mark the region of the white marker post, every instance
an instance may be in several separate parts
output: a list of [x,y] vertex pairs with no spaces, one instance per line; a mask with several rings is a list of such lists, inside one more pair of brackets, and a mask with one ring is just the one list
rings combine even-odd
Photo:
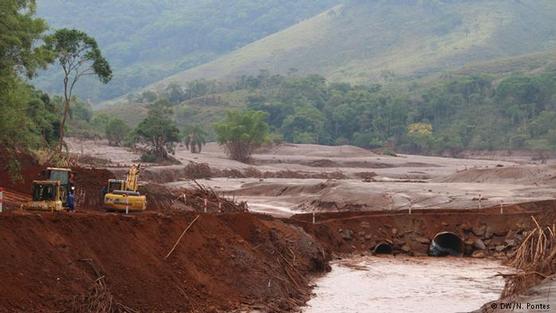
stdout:
[[208,200],[206,197],[204,200],[204,213],[207,213]]
[[501,200],[500,203],[500,214],[503,215],[504,214],[503,209],[503,200]]
[[129,204],[128,197],[124,198],[126,199],[126,213],[124,214],[128,215],[129,213]]
[[4,191],[2,187],[0,187],[0,213],[3,212],[3,197]]
[[312,216],[312,223],[315,224],[316,223],[316,219],[315,212],[313,209]]
[[387,194],[387,198],[389,201],[389,210],[392,211],[393,207],[393,196],[391,194]]

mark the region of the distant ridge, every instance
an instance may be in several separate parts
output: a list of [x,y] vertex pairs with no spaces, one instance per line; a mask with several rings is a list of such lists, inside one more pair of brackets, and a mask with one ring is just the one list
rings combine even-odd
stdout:
[[474,63],[489,62],[524,55],[523,62],[535,60],[534,54],[542,55],[556,49],[556,5],[555,1],[535,0],[522,0],[408,1],[397,0],[391,1],[363,1],[359,0],[340,5],[282,31],[259,40],[211,62],[174,75],[151,85],[146,89],[159,89],[172,82],[181,83],[197,79],[226,79],[246,74],[253,74],[263,69],[282,74],[294,71],[299,74],[321,74],[331,80],[357,82],[421,77],[440,72],[462,68],[473,68]]

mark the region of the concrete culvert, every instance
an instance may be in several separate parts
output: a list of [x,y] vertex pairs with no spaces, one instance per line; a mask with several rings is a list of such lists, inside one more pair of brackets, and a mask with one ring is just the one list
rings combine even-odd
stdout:
[[449,256],[447,255],[456,256],[462,256],[464,251],[464,244],[462,240],[459,236],[454,233],[450,232],[441,232],[436,235],[432,241],[428,251],[431,256]]
[[375,246],[374,251],[373,249],[374,254],[392,254],[393,250],[393,248],[391,244],[389,243],[380,243]]

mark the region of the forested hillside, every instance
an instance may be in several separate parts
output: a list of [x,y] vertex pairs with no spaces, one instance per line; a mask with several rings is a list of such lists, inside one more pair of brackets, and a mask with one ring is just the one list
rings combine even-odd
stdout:
[[414,78],[458,68],[473,63],[556,49],[556,2],[548,0],[524,0],[518,1],[496,0],[473,0],[459,1],[439,0],[411,1],[403,0],[385,1],[381,0],[371,1],[352,0],[276,34],[271,35],[209,63],[178,74],[153,87],[164,86],[171,82],[181,83],[197,79],[219,79],[235,77],[245,74],[255,74],[261,69],[267,69],[274,73],[286,74],[293,71],[303,75],[320,74],[333,81],[362,82],[373,81],[389,81],[405,78]]
[[0,2],[0,56],[0,152],[8,164],[1,164],[2,170],[8,169],[12,173],[17,173],[19,164],[14,156],[17,151],[48,146],[58,140],[59,118],[60,107],[52,102],[48,95],[36,89],[25,81],[24,77],[30,78],[34,77],[39,69],[48,65],[52,60],[47,50],[38,44],[48,26],[44,21],[34,16],[34,1],[22,1],[8,0]]
[[[133,93],[134,86],[126,85],[140,80],[141,75],[126,80],[120,75],[165,64],[168,70],[178,68],[164,60],[178,60],[180,55],[189,58],[200,50],[214,56],[283,26],[284,18],[293,23],[313,10],[319,11],[333,2],[274,2],[236,1],[230,8],[217,1],[181,2],[151,2],[128,3],[129,11],[121,2],[105,1],[95,5],[82,2],[81,6],[102,17],[93,21],[79,21],[99,34],[103,54],[107,54],[116,80],[127,96],[99,111],[94,112],[92,103],[84,99],[100,90],[90,81],[80,81],[74,97],[60,98],[31,85],[38,80],[62,87],[62,79],[40,70],[47,66],[59,73],[66,49],[52,46],[46,22],[34,15],[34,0],[0,2],[5,25],[0,25],[0,103],[3,112],[0,127],[0,148],[13,151],[24,149],[52,149],[63,145],[63,130],[71,136],[108,138],[112,143],[133,145],[147,127],[169,126],[174,143],[195,133],[215,140],[214,123],[222,119],[227,111],[247,109],[264,112],[274,140],[298,143],[351,144],[367,148],[385,148],[416,153],[454,153],[467,149],[556,149],[556,78],[555,15],[556,4],[548,1],[349,1],[280,33],[269,36],[216,61],[181,74],[150,89]],[[67,14],[77,9],[78,2],[46,0],[51,9],[64,16],[55,23],[77,23],[83,13]],[[107,71],[103,81],[107,82],[113,77],[104,59],[100,58]],[[153,80],[158,74],[149,71],[142,73]],[[201,77],[215,75],[218,79],[194,79],[197,74]],[[142,19],[151,10],[160,14]],[[234,68],[248,73],[236,77]],[[275,63],[263,56],[270,52]],[[183,33],[198,36],[183,39]],[[267,70],[259,70],[262,66],[273,65]],[[311,74],[313,68],[322,74]]]
[[[83,30],[96,38],[114,68],[114,78],[110,84],[103,86],[92,80],[77,91],[82,98],[96,100],[109,99],[127,93],[175,73],[210,61],[221,55],[276,32],[321,12],[335,4],[338,0],[272,0],[268,1],[248,0],[234,1],[206,0],[157,1],[153,0],[127,1],[103,0],[98,1],[78,0],[42,0],[37,3],[39,16],[43,17],[53,28],[72,27]],[[38,85],[49,91],[60,91],[57,79],[53,79],[54,74],[49,73],[39,78]]]
[[275,140],[299,143],[317,143],[330,145],[351,144],[368,148],[388,147],[395,150],[416,153],[445,153],[454,154],[466,149],[486,150],[497,149],[532,149],[537,150],[556,149],[556,126],[553,122],[556,118],[556,66],[544,63],[542,67],[506,74],[483,73],[477,70],[472,73],[453,72],[432,80],[413,81],[409,84],[373,84],[357,85],[331,82],[319,75],[301,76],[289,76],[275,75],[265,71],[253,76],[246,76],[232,82],[224,83],[216,81],[194,81],[182,86],[174,84],[158,93],[147,92],[128,102],[107,108],[104,112],[121,117],[134,126],[144,115],[145,107],[159,99],[165,99],[171,103],[178,127],[182,128],[194,124],[204,125],[206,131],[211,132],[211,124],[221,118],[226,111],[234,109],[251,109],[265,112]]

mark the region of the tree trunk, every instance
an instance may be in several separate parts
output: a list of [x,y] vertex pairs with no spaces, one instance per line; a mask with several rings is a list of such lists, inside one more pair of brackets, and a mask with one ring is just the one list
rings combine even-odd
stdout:
[[165,144],[164,139],[160,138],[156,138],[155,141],[155,149],[156,153],[160,159],[160,160],[164,160],[167,159],[167,152],[165,148]]
[[61,154],[64,141],[65,125],[65,124],[69,110],[70,104],[71,96],[68,95],[68,77],[64,77],[64,109],[62,118],[60,126],[60,136],[59,141],[58,152]]

